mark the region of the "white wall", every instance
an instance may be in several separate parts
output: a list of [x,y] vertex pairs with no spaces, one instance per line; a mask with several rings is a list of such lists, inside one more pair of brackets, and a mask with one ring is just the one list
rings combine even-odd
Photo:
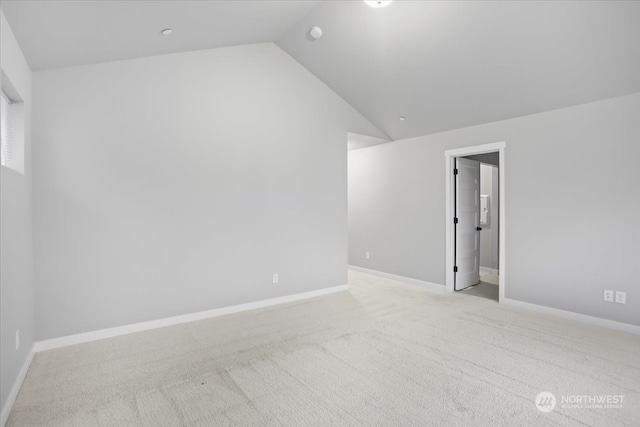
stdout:
[[[0,167],[0,302],[0,403],[3,409],[3,415],[7,415],[5,405],[20,370],[26,361],[33,344],[34,326],[33,303],[32,205],[31,200],[30,130],[31,110],[31,72],[8,24],[3,13],[0,12],[0,67],[24,102],[25,174],[19,173],[4,166]],[[20,349],[16,349],[15,333],[19,328],[21,337]]]
[[[544,113],[384,144],[349,152],[349,264],[444,285],[445,277],[445,150],[506,140],[506,219],[506,280],[506,297],[531,303],[633,324],[640,325],[640,284],[635,268],[640,258],[640,228],[637,221],[640,208],[640,169],[634,161],[640,157],[640,93]],[[602,289],[627,291],[627,305],[602,302]],[[364,260],[364,251],[371,251],[371,260]]]
[[[34,184],[36,249],[36,338],[46,339],[340,285],[347,283],[347,131],[383,137],[373,125],[273,43],[176,54],[34,73]],[[272,285],[272,273],[279,273],[280,284]]]

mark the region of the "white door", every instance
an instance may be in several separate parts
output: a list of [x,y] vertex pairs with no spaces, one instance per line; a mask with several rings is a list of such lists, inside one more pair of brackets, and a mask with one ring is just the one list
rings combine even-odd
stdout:
[[455,245],[454,290],[461,290],[480,282],[479,271],[479,243],[481,229],[479,225],[480,213],[479,207],[480,201],[480,162],[463,158],[456,158],[456,169],[455,182],[456,186],[455,233]]

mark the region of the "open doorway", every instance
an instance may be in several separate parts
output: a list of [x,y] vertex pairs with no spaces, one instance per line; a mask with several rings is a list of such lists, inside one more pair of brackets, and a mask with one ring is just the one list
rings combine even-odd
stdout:
[[446,182],[447,211],[446,238],[446,291],[461,291],[496,300],[504,299],[505,292],[505,267],[504,176],[504,142],[500,142],[445,151],[447,177]]
[[[460,157],[456,159],[456,170],[464,172],[456,174],[457,181],[467,174],[467,184],[472,188],[467,192],[469,199],[467,209],[473,217],[473,222],[470,236],[460,236],[458,232],[458,224],[455,225],[456,243],[456,259],[455,263],[459,270],[454,279],[454,290],[462,290],[467,294],[498,301],[499,295],[499,152],[492,152],[483,154]],[[473,269],[471,281],[468,274],[463,277],[458,277],[465,263],[459,249],[470,241],[476,245],[473,261],[465,264]],[[461,194],[460,183],[456,181],[454,190],[456,194],[456,211],[455,216],[461,221],[460,226],[464,230],[465,213],[461,212],[460,201],[465,202]]]

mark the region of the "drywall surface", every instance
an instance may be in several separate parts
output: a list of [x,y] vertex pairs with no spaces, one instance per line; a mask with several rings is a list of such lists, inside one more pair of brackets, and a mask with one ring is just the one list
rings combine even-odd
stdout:
[[499,177],[498,168],[485,164],[480,164],[480,186],[481,195],[489,195],[489,224],[481,225],[482,229],[480,233],[480,266],[496,270],[498,269],[499,255],[499,202]]
[[[637,218],[640,211],[640,169],[632,162],[640,156],[640,93],[563,109],[349,151],[349,262],[353,265],[426,281],[443,284],[445,280],[445,150],[505,140],[505,201],[506,251],[505,273],[507,298],[632,324],[640,325],[640,283],[633,268],[640,258],[640,229]],[[602,289],[627,291],[626,305],[603,302]],[[370,252],[370,260],[364,258],[365,250]]]
[[[0,12],[0,38],[1,46],[0,65],[3,72],[10,81],[11,86],[17,91],[24,102],[25,173],[21,174],[4,166],[0,166],[0,322],[0,405],[4,408],[11,389],[32,348],[34,337],[34,321],[32,221],[30,146],[31,94],[31,72],[8,24],[3,13]],[[16,349],[16,330],[20,330],[20,347]]]
[[[212,309],[345,284],[347,280],[347,131],[385,137],[381,132],[277,46],[270,43],[183,53],[34,73],[34,174],[36,253],[36,311],[37,339],[45,339]],[[278,273],[279,284],[272,283],[272,275]]]

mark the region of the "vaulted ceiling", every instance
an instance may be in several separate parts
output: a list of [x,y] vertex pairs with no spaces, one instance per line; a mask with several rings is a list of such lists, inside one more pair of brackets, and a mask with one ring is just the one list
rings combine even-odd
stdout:
[[[383,8],[373,9],[361,1],[91,1],[25,1],[3,0],[2,8],[33,71],[183,51],[273,41],[336,92],[394,140],[525,115],[640,91],[640,2],[618,1],[562,2],[522,1],[395,1]],[[307,34],[311,26],[322,27],[324,35],[316,41]],[[169,38],[158,35],[164,27],[175,31]]]
[[[640,2],[486,1],[398,1],[380,9],[369,8],[361,2],[329,2],[321,5],[278,41],[280,46],[317,76],[394,140],[510,118],[640,91]],[[302,36],[312,24],[323,28],[325,35],[315,43]],[[406,116],[405,122],[399,121],[399,116]]]
[[[185,51],[273,41],[279,37],[318,5],[320,1],[198,1],[164,0],[2,0],[1,7],[33,71],[89,64]],[[161,37],[160,31],[169,27],[175,31],[170,37]]]

